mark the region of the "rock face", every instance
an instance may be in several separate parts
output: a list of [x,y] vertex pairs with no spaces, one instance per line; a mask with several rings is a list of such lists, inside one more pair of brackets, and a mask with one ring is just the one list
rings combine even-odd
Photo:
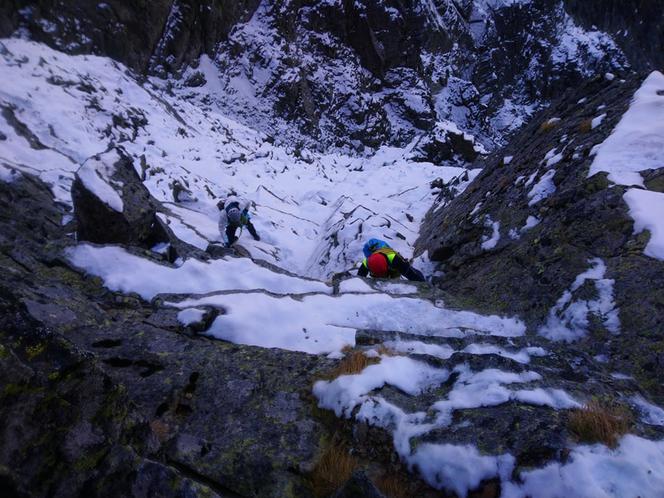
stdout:
[[[653,2],[612,3],[609,9],[588,2],[535,0],[527,2],[497,3],[480,0],[448,0],[400,2],[389,0],[260,2],[256,0],[183,2],[179,0],[139,3],[115,0],[98,4],[52,1],[35,4],[18,0],[0,7],[0,36],[17,32],[69,52],[109,55],[140,72],[173,77],[169,84],[204,108],[214,103],[241,120],[285,141],[304,142],[311,147],[337,146],[357,150],[386,143],[404,145],[420,134],[432,132],[439,122],[451,121],[489,146],[504,143],[504,137],[521,126],[535,110],[546,105],[564,90],[595,74],[661,65],[661,14]],[[651,49],[631,49],[628,42],[635,39]],[[600,26],[615,37],[619,44],[593,26]]]
[[[633,221],[623,197],[626,188],[610,184],[603,172],[587,178],[594,146],[604,141],[625,111],[641,79],[633,78],[626,81],[596,79],[558,101],[520,132],[506,148],[481,164],[485,169],[464,193],[449,203],[441,198],[427,216],[417,246],[419,251],[427,251],[433,260],[439,261],[444,274],[437,285],[467,300],[466,304],[495,312],[517,314],[527,319],[531,332],[548,336],[552,321],[565,316],[565,307],[575,302],[600,302],[602,285],[608,284],[614,301],[608,307],[588,312],[588,323],[577,336],[567,338],[580,348],[609,363],[614,369],[631,373],[661,401],[664,394],[660,378],[655,374],[661,365],[660,352],[663,338],[657,316],[661,316],[662,291],[648,283],[664,278],[664,264],[642,254],[648,238],[644,233],[634,235]],[[606,115],[599,125],[591,121],[601,114]],[[588,270],[598,272],[592,279]]]
[[130,296],[121,296],[104,290],[95,279],[85,279],[61,260],[61,249],[74,243],[61,222],[64,212],[54,202],[46,185],[24,174],[10,183],[0,182],[0,262],[4,272],[0,289],[0,483],[9,496],[308,496],[307,472],[315,460],[320,440],[328,432],[311,413],[310,390],[312,379],[329,361],[303,354],[233,345],[192,336],[176,319],[176,310],[159,310]]
[[135,170],[132,158],[119,146],[107,152],[89,158],[77,171],[71,189],[78,240],[102,244],[124,244],[147,249],[156,248],[172,263],[180,256],[195,254],[205,259],[203,252],[177,238],[164,220],[160,217],[160,213],[170,213],[161,203],[152,197]]
[[72,195],[77,223],[79,239],[99,243],[122,243],[151,247],[158,243],[168,242],[168,238],[159,225],[156,217],[157,203],[151,196],[134,169],[132,160],[121,148],[87,159],[77,173],[72,188]]
[[664,54],[661,49],[664,44],[664,14],[659,3],[655,0],[635,1],[626,2],[618,0],[592,0],[588,1],[580,0],[565,0],[565,5],[569,12],[585,27],[597,26],[602,30],[612,35],[635,67],[642,70],[661,70],[664,66]]
[[133,2],[124,0],[111,0],[102,3],[72,2],[53,0],[38,3],[16,0],[5,3],[0,9],[0,36],[8,36],[18,29],[29,33],[32,38],[71,53],[90,53],[108,56],[124,63],[140,72],[150,71],[155,72],[171,71],[205,53],[212,54],[217,44],[226,38],[235,23],[249,18],[258,4],[258,0],[236,1],[204,1],[186,2],[179,0],[166,0]]
[[[566,460],[577,441],[567,411],[596,396],[617,403],[634,415],[629,431],[645,438],[664,438],[661,414],[645,398],[664,401],[661,379],[664,343],[659,322],[664,295],[649,283],[664,278],[664,265],[643,255],[648,233],[634,235],[621,187],[611,186],[603,173],[587,178],[593,147],[604,140],[627,107],[639,79],[595,79],[555,101],[560,91],[594,74],[628,69],[628,61],[611,39],[591,27],[593,15],[576,2],[528,2],[446,1],[415,1],[151,2],[111,1],[93,5],[48,1],[33,5],[17,0],[0,5],[0,33],[20,32],[73,52],[110,54],[139,71],[166,76],[165,86],[187,102],[159,100],[182,126],[157,138],[192,137],[191,150],[207,143],[177,115],[179,106],[193,104],[220,117],[224,109],[293,142],[298,154],[315,171],[317,159],[302,149],[305,142],[360,149],[386,143],[413,144],[404,153],[422,161],[466,163],[485,154],[469,131],[491,146],[519,127],[535,109],[555,99],[554,104],[512,140],[506,149],[476,163],[485,170],[460,198],[454,195],[469,183],[472,172],[464,171],[453,181],[434,180],[441,194],[426,220],[418,246],[438,262],[445,275],[434,282],[399,286],[390,295],[377,283],[349,282],[396,299],[416,300],[464,318],[456,325],[431,323],[421,334],[408,328],[408,315],[390,331],[359,330],[354,353],[367,352],[367,362],[417,363],[437,380],[424,389],[403,390],[397,382],[375,383],[342,421],[318,407],[311,388],[316,380],[328,377],[339,363],[322,356],[230,344],[201,336],[226,310],[220,305],[197,308],[199,318],[183,326],[173,305],[192,295],[158,295],[150,302],[104,289],[99,278],[83,275],[62,255],[76,240],[127,245],[128,252],[169,266],[177,256],[224,259],[243,252],[210,244],[206,253],[178,240],[165,223],[177,226],[181,189],[160,203],[151,197],[120,142],[130,149],[146,177],[150,140],[135,140],[161,126],[141,111],[119,112],[114,93],[92,79],[64,80],[57,59],[33,61],[73,98],[103,115],[108,127],[92,131],[109,139],[108,152],[91,157],[80,167],[73,185],[74,221],[43,184],[3,158],[0,198],[0,488],[11,496],[172,496],[271,497],[316,496],[315,464],[337,438],[360,462],[327,495],[391,497],[375,476],[401,476],[402,494],[419,497],[499,496],[503,482],[518,483],[526,471]],[[497,471],[455,490],[435,491],[406,470],[425,474],[426,452],[413,465],[406,460],[430,445],[470,448],[471,463],[491,461]],[[364,232],[343,222],[359,205],[346,209],[343,195],[321,233],[326,239],[312,264],[337,257],[338,233],[349,226],[357,242]],[[46,151],[44,125],[40,139],[18,119],[26,110],[3,106],[6,127],[0,141]],[[216,155],[217,162],[243,167],[246,152],[262,159],[261,141],[243,140],[240,152]],[[471,309],[523,316],[529,329],[523,336],[520,321],[489,316],[491,325],[465,321]],[[646,172],[645,185],[663,191],[663,171]],[[618,5],[601,26],[621,30]],[[212,129],[222,142],[233,133],[216,120]],[[548,339],[567,324],[569,344]],[[152,79],[141,88],[126,86],[124,95],[154,90]],[[501,320],[517,323],[518,333],[502,335]],[[658,55],[645,52],[633,64],[649,64]],[[157,245],[175,248],[165,256],[149,249]],[[576,12],[589,31],[582,32],[569,12]],[[27,57],[10,57],[11,64],[27,67]],[[445,488],[442,472],[427,484]],[[416,436],[401,438],[405,420]],[[258,259],[255,263],[276,272],[286,272]],[[509,463],[506,475],[497,475],[499,463]],[[347,283],[336,279],[336,294]],[[644,39],[655,35],[644,26]]]
[[[62,226],[64,212],[42,182],[18,172],[10,183],[0,182],[0,262],[6,274],[0,285],[0,483],[13,496],[182,496],[259,497],[322,496],[311,481],[319,456],[333,438],[339,438],[351,449],[360,469],[340,481],[326,496],[393,496],[376,476],[400,476],[399,487],[407,497],[455,497],[452,491],[436,492],[407,471],[393,445],[393,424],[359,417],[344,422],[317,408],[311,389],[315,380],[328,376],[337,363],[322,356],[230,344],[197,335],[211,324],[211,313],[224,313],[224,309],[206,310],[199,321],[186,328],[177,318],[178,309],[163,304],[192,297],[185,295],[161,295],[147,303],[134,296],[111,292],[101,286],[99,279],[81,275],[63,258],[63,250],[76,242],[67,235],[75,226]],[[594,396],[628,402],[641,391],[636,380],[611,376],[614,366],[593,360],[593,343],[573,347],[547,342],[542,336],[500,336],[499,330],[477,328],[446,335],[431,324],[430,335],[416,335],[401,331],[360,330],[356,337],[358,351],[407,345],[381,361],[411,361],[446,374],[445,379],[425,390],[409,395],[388,383],[368,392],[368,403],[386,403],[405,414],[435,413],[434,405],[472,387],[478,377],[500,375],[504,383],[518,383],[535,401],[520,404],[517,398],[451,410],[450,425],[434,425],[412,438],[412,448],[434,445],[476,446],[489,459],[510,452],[516,473],[564,459],[572,438],[565,412],[537,399],[584,400]],[[408,295],[436,303],[443,299],[452,314],[460,299],[423,283],[409,285]],[[473,496],[500,496],[500,482],[490,479],[472,484]],[[662,437],[662,428],[636,421],[630,431],[644,437]],[[625,89],[617,85],[597,94],[619,100]],[[509,394],[497,381],[486,388]],[[431,420],[417,416],[424,430]],[[419,344],[419,349],[409,352],[407,344]],[[383,282],[371,282],[377,291]]]
[[628,68],[628,62],[610,38],[596,30],[579,39],[580,29],[559,2],[520,2],[491,9],[485,2],[398,2],[372,0],[359,2],[290,2],[283,4],[263,3],[249,22],[238,24],[216,57],[224,92],[219,104],[257,128],[267,119],[280,134],[295,138],[284,122],[298,125],[298,134],[315,138],[308,146],[349,145],[356,149],[390,143],[405,145],[417,135],[431,131],[439,121],[450,120],[488,145],[521,126],[533,110],[545,104],[568,87],[595,73]]

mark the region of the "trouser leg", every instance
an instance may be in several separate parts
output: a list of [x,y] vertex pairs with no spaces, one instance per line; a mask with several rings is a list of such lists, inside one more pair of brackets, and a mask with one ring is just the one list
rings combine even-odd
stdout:
[[237,228],[237,227],[231,224],[229,224],[226,228],[226,234],[229,246],[233,244],[237,239],[236,235],[235,235]]
[[246,225],[249,232],[255,240],[260,240],[260,238],[254,226],[251,222],[247,222],[247,225]]

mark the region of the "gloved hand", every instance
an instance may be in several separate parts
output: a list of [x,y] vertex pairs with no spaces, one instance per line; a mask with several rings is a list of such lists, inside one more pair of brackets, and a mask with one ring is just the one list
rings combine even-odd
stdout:
[[261,240],[259,235],[257,233],[254,237],[253,235],[254,240],[259,241]]

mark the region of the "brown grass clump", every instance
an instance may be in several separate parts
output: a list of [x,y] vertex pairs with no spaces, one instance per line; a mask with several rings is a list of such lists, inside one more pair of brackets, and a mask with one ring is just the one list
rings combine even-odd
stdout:
[[310,480],[313,492],[316,497],[325,497],[331,494],[345,483],[346,483],[353,473],[359,466],[359,462],[350,452],[346,445],[334,439],[330,445],[326,447],[315,466],[310,476]]
[[409,490],[409,481],[403,476],[399,474],[384,474],[379,477],[374,479],[373,481],[376,487],[388,498],[412,498],[413,494]]
[[589,133],[592,129],[592,119],[585,119],[579,126],[579,131],[582,133]]
[[364,370],[369,365],[380,363],[380,358],[377,357],[373,358],[368,357],[361,351],[353,351],[346,353],[346,355],[339,363],[326,377],[333,379],[343,375],[348,375],[357,374]]
[[581,441],[593,443],[600,442],[611,448],[615,447],[620,436],[628,432],[632,422],[632,417],[630,411],[625,407],[621,405],[604,403],[597,400],[592,400],[583,407],[572,411],[569,418],[569,428]]

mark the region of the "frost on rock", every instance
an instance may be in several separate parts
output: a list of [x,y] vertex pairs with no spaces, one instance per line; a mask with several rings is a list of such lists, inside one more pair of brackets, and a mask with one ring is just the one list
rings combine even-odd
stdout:
[[535,496],[539,498],[626,497],[658,498],[664,488],[664,475],[660,472],[664,465],[664,441],[657,442],[648,440],[632,435],[626,435],[621,439],[618,448],[612,450],[602,445],[580,446],[573,449],[565,463],[551,463],[544,468],[522,473],[521,477],[522,483],[504,482],[502,498],[526,498]]
[[549,197],[555,192],[556,188],[553,179],[556,172],[553,168],[546,172],[527,194],[529,199],[528,206],[532,206]]
[[664,409],[649,402],[640,395],[634,395],[629,400],[636,408],[640,414],[643,422],[650,425],[664,426]]
[[485,227],[490,228],[492,232],[491,235],[484,235],[482,238],[481,248],[486,251],[490,250],[495,248],[500,238],[500,221],[493,222],[489,216],[487,216],[485,222]]
[[[571,287],[558,300],[556,304],[550,311],[546,323],[538,329],[538,333],[551,340],[558,341],[572,342],[585,337],[589,326],[589,316],[593,315],[599,318],[606,329],[616,335],[620,329],[618,312],[613,299],[613,291],[614,279],[605,279],[606,265],[600,258],[594,258],[589,261],[591,265],[590,269],[577,276]],[[578,297],[577,292],[588,284],[586,282],[593,282],[597,298],[585,299]]]

